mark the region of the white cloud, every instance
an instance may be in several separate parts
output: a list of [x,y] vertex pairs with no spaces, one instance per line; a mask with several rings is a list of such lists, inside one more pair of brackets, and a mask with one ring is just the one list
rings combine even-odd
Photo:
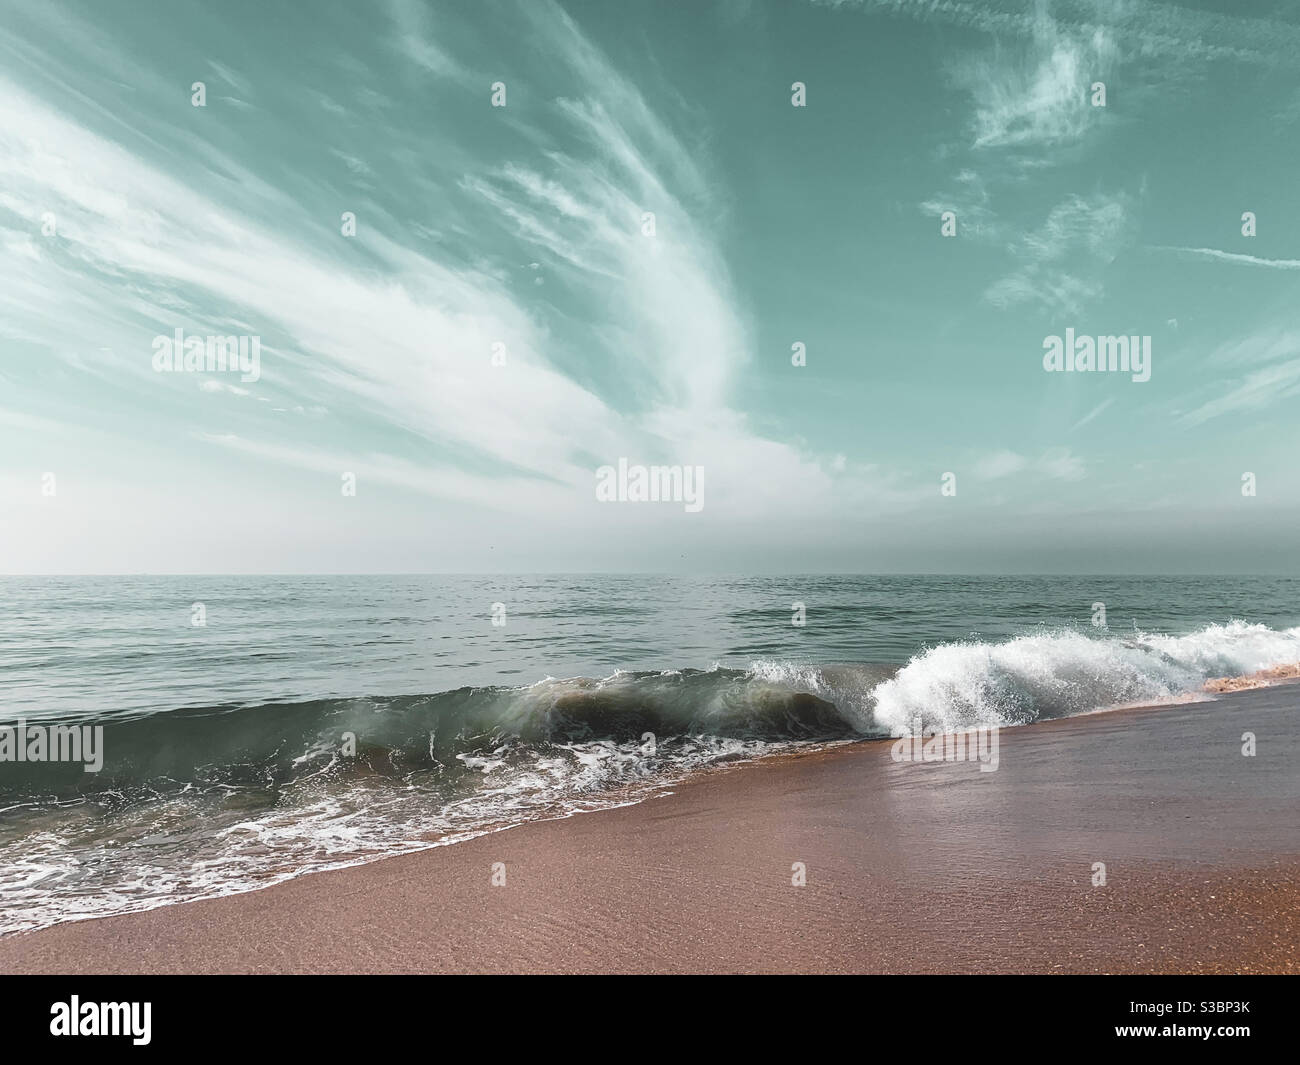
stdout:
[[1025,474],[1059,480],[1078,480],[1085,475],[1085,465],[1082,459],[1072,454],[1068,449],[1052,448],[1034,459],[1009,450],[1003,450],[986,455],[974,464],[974,475],[981,480],[996,480],[1020,474]]
[[1099,122],[1106,110],[1092,107],[1087,92],[1095,81],[1105,81],[1117,60],[1118,51],[1106,30],[1076,35],[1060,31],[1050,18],[1044,17],[1037,21],[1032,39],[1020,49],[997,48],[985,56],[958,66],[954,74],[957,83],[971,93],[975,106],[972,129],[974,148],[1046,147],[1075,142]]
[[[1300,48],[1300,28],[1291,20],[1197,10],[1180,4],[1147,0],[1141,3],[1057,3],[1051,11],[1059,24],[1082,36],[1099,30],[1104,19],[1106,29],[1125,44],[1126,50],[1132,55],[1192,63],[1215,61],[1273,64],[1286,63]],[[1045,9],[1041,3],[1025,3],[1011,9],[982,0],[812,0],[817,5],[910,17],[922,22],[953,26],[1004,37],[1034,37],[1039,31]]]
[[394,43],[398,52],[420,67],[440,77],[452,78],[465,76],[465,71],[433,38],[433,29],[427,7],[416,0],[388,0],[388,9],[396,29]]
[[1216,381],[1203,392],[1209,396],[1178,416],[1185,425],[1199,425],[1221,415],[1261,410],[1277,402],[1300,395],[1300,332],[1288,327],[1259,331],[1222,346],[1213,353],[1207,362],[1207,369],[1221,371],[1225,368],[1248,371],[1236,379]]
[[1014,452],[1003,450],[984,457],[975,464],[975,475],[979,478],[985,480],[997,479],[1015,474],[1025,469],[1030,464],[1024,456]]
[[1011,248],[1022,267],[988,287],[984,295],[986,301],[1003,309],[1032,303],[1065,314],[1078,314],[1087,303],[1097,298],[1105,291],[1102,277],[1105,266],[1112,262],[1128,239],[1129,221],[1126,198],[1099,194],[1088,198],[1073,195],[1053,208],[1041,226],[1020,238]]
[[[348,240],[210,145],[201,148],[213,170],[237,178],[212,184],[172,174],[0,76],[0,170],[6,207],[32,226],[46,209],[59,216],[58,255],[37,241],[37,260],[0,266],[0,300],[9,330],[53,340],[50,323],[64,323],[73,342],[83,341],[92,321],[94,346],[112,350],[93,370],[143,411],[255,463],[331,475],[351,469],[371,480],[456,504],[510,511],[580,528],[594,500],[593,466],[620,458],[702,464],[708,471],[708,520],[752,521],[774,511],[826,516],[845,502],[879,511],[914,502],[889,474],[809,454],[791,443],[760,437],[729,404],[735,375],[749,358],[749,333],[714,239],[724,211],[694,153],[557,9],[544,20],[558,61],[570,65],[575,96],[556,105],[571,127],[564,149],[530,153],[528,165],[505,161],[463,185],[479,195],[476,236],[498,225],[547,253],[520,256],[588,292],[604,317],[584,324],[609,350],[591,354],[638,373],[645,387],[615,398],[560,364],[554,339],[536,310],[517,297],[500,266],[457,259],[435,242],[405,243],[406,231],[369,224]],[[235,393],[243,384],[180,382],[149,368],[151,337],[176,327],[204,333],[209,325],[265,337],[257,403],[216,403],[203,392]],[[329,423],[279,417],[279,412],[327,408]],[[137,418],[117,411],[116,431],[130,439]],[[507,344],[507,365],[493,366],[489,356],[496,341]],[[640,232],[641,211],[656,213],[655,237]],[[430,51],[407,52],[418,67],[435,61]],[[82,350],[75,342],[57,353],[70,364]]]
[[1224,414],[1259,410],[1283,399],[1293,398],[1300,394],[1300,358],[1262,368],[1249,373],[1240,383],[1226,392],[1216,396],[1183,415],[1181,420],[1188,425],[1198,425]]

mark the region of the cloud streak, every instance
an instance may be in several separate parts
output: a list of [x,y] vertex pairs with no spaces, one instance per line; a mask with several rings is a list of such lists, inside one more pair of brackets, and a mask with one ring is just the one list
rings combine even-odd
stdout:
[[1300,270],[1300,260],[1284,259],[1269,259],[1241,253],[1233,253],[1205,247],[1151,246],[1151,250],[1175,254],[1189,258],[1209,260],[1237,265],[1243,265],[1278,270]]

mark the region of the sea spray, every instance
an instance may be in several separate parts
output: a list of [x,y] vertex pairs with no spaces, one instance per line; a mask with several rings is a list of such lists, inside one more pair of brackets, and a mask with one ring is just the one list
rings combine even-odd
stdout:
[[1234,621],[1224,625],[1211,625],[1182,637],[1140,633],[1098,637],[1074,630],[1043,631],[996,643],[977,641],[942,644],[914,656],[895,676],[872,690],[875,723],[892,734],[919,719],[925,729],[944,732],[970,728],[1015,725],[1124,705],[1196,696],[1209,677],[1243,675],[1300,659],[1300,627],[1277,631],[1262,625]]

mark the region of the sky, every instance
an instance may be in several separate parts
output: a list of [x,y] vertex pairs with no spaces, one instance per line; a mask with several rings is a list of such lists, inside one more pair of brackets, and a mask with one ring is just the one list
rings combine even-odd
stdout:
[[[0,573],[527,572],[1299,572],[1300,486],[1300,10],[1293,4],[901,0],[302,2],[0,2]],[[1044,369],[1045,342],[1068,335],[1149,337],[1149,376]],[[701,505],[599,498],[600,469],[619,464],[700,469]],[[256,337],[257,373],[157,367],[159,342],[181,335]]]

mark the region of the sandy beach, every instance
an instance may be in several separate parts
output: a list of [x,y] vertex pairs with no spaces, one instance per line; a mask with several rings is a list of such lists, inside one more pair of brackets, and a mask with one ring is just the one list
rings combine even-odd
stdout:
[[[299,878],[261,891],[55,927],[0,939],[0,971],[14,973],[818,972],[1283,973],[1300,971],[1300,686],[1286,684],[1178,706],[1116,711],[1002,731],[998,771],[982,772],[971,763],[919,765],[894,762],[887,742],[871,742],[711,771],[639,805],[522,826],[429,851]],[[806,886],[792,885],[794,863],[806,866]],[[1242,756],[1245,732],[1256,736],[1256,755]],[[492,886],[495,863],[504,863],[505,885]],[[1106,863],[1106,884],[1093,886],[1097,862]]]

